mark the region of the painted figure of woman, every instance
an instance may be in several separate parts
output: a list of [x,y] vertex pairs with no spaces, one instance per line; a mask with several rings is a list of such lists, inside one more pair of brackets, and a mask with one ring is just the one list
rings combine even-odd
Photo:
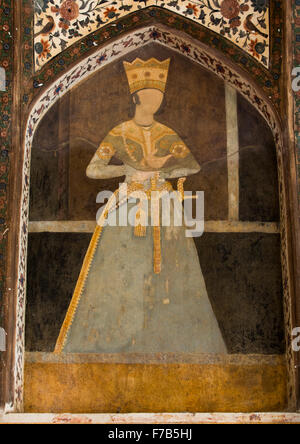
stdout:
[[[55,347],[55,353],[99,353],[136,352],[145,353],[168,352],[206,353],[228,353],[208,297],[195,245],[192,238],[186,237],[184,226],[146,226],[142,221],[142,208],[135,226],[109,226],[97,225],[85,257],[75,290]],[[103,140],[87,168],[87,176],[94,179],[103,179],[126,176],[125,182],[130,190],[140,190],[147,194],[151,190],[172,191],[168,178],[182,178],[198,172],[200,168],[190,151],[174,130],[154,120],[154,116],[161,106],[166,84],[170,59],[161,62],[153,58],[145,62],[138,58],[131,63],[123,62],[135,108],[134,118],[113,128]],[[113,155],[122,161],[123,165],[108,165]],[[105,218],[111,209],[109,202],[101,216]],[[122,207],[116,204],[113,208],[117,218]]]

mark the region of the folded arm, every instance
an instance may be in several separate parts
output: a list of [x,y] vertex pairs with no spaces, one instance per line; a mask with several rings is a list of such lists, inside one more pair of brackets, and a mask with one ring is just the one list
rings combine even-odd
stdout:
[[109,162],[114,152],[109,152],[105,153],[105,151],[99,154],[99,150],[97,150],[89,164],[86,170],[86,174],[89,178],[96,179],[105,179],[124,176],[125,174],[125,165],[108,165]]

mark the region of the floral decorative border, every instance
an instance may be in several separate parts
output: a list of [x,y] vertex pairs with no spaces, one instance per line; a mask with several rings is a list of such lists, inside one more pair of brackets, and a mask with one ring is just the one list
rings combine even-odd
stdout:
[[12,106],[13,57],[13,40],[12,36],[13,30],[13,9],[9,0],[3,0],[0,5],[0,66],[5,69],[6,79],[6,91],[0,91],[0,326],[3,326],[4,307],[2,302],[5,289],[5,280],[6,266],[5,262],[7,242],[6,241],[6,234],[8,230],[8,222],[7,218],[8,206],[8,199],[7,201],[9,182],[9,154],[11,150],[12,129],[11,128]]
[[[68,68],[87,54],[96,50],[98,46],[102,45],[107,41],[134,29],[156,22],[162,23],[169,27],[183,32],[224,53],[236,64],[248,71],[271,98],[274,104],[279,108],[281,103],[280,88],[282,56],[283,8],[282,4],[283,0],[270,0],[271,23],[275,25],[271,27],[270,44],[270,63],[269,70],[265,69],[260,63],[230,41],[207,28],[168,10],[156,7],[150,7],[139,10],[115,21],[112,25],[108,25],[83,38],[49,61],[34,77],[33,84],[34,88],[32,91],[32,84],[28,84],[24,96],[24,104],[29,104],[33,96],[39,93],[45,86]],[[27,40],[24,45],[24,72],[27,80],[34,74],[33,63],[33,44],[28,41],[31,36],[31,26],[33,19],[33,12],[30,7],[31,0],[22,0],[28,5],[24,9],[24,36]]]
[[114,22],[118,19],[131,13],[148,7],[155,6],[172,11],[206,27],[230,40],[256,59],[267,68],[269,64],[269,0],[143,0],[34,0],[34,34],[35,70],[38,70],[52,58],[83,37]]

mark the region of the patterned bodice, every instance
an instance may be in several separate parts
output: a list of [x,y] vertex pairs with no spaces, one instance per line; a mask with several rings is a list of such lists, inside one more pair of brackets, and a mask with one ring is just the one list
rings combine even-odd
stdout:
[[146,157],[151,153],[158,157],[162,157],[171,155],[164,166],[164,170],[179,168],[197,168],[198,164],[185,144],[174,131],[161,123],[155,122],[149,127],[143,127],[136,124],[133,119],[122,123],[111,130],[101,143],[97,151],[97,155],[106,165],[114,155],[125,164],[139,170],[148,171],[154,170],[147,163]]

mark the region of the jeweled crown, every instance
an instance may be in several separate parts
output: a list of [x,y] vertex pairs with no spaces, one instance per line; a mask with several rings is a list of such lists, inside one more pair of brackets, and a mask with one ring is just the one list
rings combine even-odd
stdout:
[[123,62],[124,67],[127,77],[131,94],[139,90],[147,88],[152,88],[157,89],[163,92],[165,91],[170,61],[170,58],[163,61],[160,61],[154,58],[144,61],[138,58],[131,62]]

